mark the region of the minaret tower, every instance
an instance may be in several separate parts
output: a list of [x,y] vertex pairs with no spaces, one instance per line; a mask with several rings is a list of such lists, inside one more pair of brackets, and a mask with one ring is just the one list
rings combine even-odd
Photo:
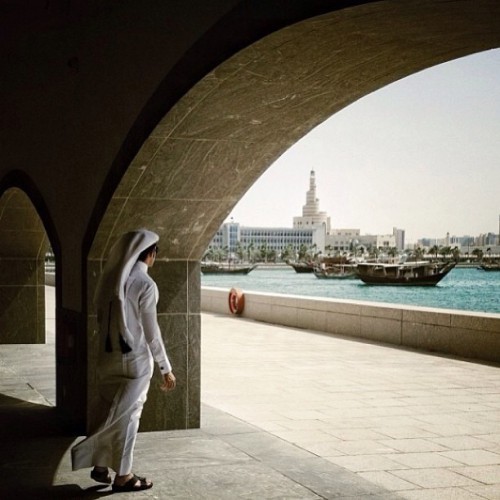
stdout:
[[319,200],[316,196],[316,179],[314,170],[311,170],[310,174],[309,189],[306,194],[306,204],[302,206],[302,217],[294,217],[293,222],[293,227],[302,229],[317,228],[321,227],[323,224],[327,235],[330,230],[330,219],[326,212],[319,212]]
[[309,189],[306,194],[306,203],[302,209],[302,217],[310,217],[316,215],[319,211],[319,200],[316,196],[316,186],[315,173],[313,169],[310,173],[310,178]]

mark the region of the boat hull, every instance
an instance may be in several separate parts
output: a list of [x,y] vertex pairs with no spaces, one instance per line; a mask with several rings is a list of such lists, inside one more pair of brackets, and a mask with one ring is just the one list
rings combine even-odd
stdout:
[[320,273],[315,272],[314,275],[315,273],[316,278],[321,279],[339,280],[350,279],[354,279],[358,278],[357,273],[334,274],[330,274]]
[[235,275],[233,274],[240,275],[245,275],[249,273],[258,266],[255,265],[254,266],[238,267],[228,268],[213,266],[201,266],[201,272],[205,275],[221,275],[226,274]]
[[397,275],[391,275],[387,273],[387,269],[396,269],[391,267],[385,268],[381,266],[358,265],[358,276],[366,285],[389,286],[434,286],[440,282],[456,265],[452,263],[440,267],[439,269],[431,274],[427,274],[428,266],[423,266],[405,269],[404,266],[401,266]]
[[314,270],[314,265],[312,264],[288,264],[298,273],[312,273]]
[[335,280],[354,279],[358,278],[358,274],[355,266],[347,265],[341,265],[339,266],[334,266],[328,267],[324,269],[316,268],[314,271],[314,275],[319,279],[331,279]]
[[490,272],[500,271],[500,265],[481,265],[480,268],[485,271]]

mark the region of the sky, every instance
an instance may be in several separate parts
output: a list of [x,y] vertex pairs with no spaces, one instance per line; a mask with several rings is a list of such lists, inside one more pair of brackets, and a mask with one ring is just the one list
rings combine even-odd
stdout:
[[416,242],[420,237],[444,238],[447,234],[460,236],[499,231],[500,199],[500,50],[490,50],[430,68],[394,83],[361,99],[337,113],[314,129],[288,150],[259,178],[235,207],[229,216],[244,226],[292,227],[293,217],[302,215],[311,170],[315,171],[320,210],[329,213],[332,228],[359,228],[362,234],[391,234],[394,227],[406,230],[406,242]]

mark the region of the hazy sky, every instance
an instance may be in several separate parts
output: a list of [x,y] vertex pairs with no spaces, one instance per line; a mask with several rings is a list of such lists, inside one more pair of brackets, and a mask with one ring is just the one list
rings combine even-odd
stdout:
[[310,170],[315,169],[320,210],[328,212],[333,228],[359,228],[362,234],[389,234],[394,226],[406,230],[407,243],[422,237],[442,238],[448,232],[452,235],[475,235],[488,232],[498,232],[498,219],[500,212],[500,50],[492,50],[450,62],[421,72],[399,81],[363,98],[336,114],[312,131],[280,157],[250,189],[230,214],[235,221],[247,226],[291,227],[294,216],[301,215],[309,183]]

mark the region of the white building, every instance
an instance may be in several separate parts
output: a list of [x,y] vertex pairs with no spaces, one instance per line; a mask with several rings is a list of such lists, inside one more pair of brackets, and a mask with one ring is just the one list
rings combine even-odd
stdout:
[[402,250],[404,246],[404,230],[394,228],[394,235],[360,235],[360,229],[354,228],[332,229],[329,216],[326,212],[320,211],[319,202],[316,193],[316,184],[315,171],[310,171],[309,189],[306,193],[306,203],[302,208],[302,215],[293,218],[293,228],[251,227],[245,227],[233,222],[226,222],[219,229],[212,241],[209,248],[225,248],[230,254],[235,253],[238,247],[248,248],[252,246],[255,250],[263,246],[279,255],[286,249],[292,249],[296,252],[303,246],[313,249],[314,253],[320,253],[324,255],[334,255],[340,253],[354,252],[360,246],[376,248],[382,247],[387,248],[397,247]]
[[360,244],[367,248],[385,249],[389,250],[390,249],[396,247],[396,238],[394,234],[390,235],[362,235],[359,240]]
[[325,240],[325,246],[323,250],[326,254],[341,252],[345,252],[354,251],[355,247],[359,245],[360,241],[360,230],[352,228],[350,229],[332,229],[329,234],[326,235]]

